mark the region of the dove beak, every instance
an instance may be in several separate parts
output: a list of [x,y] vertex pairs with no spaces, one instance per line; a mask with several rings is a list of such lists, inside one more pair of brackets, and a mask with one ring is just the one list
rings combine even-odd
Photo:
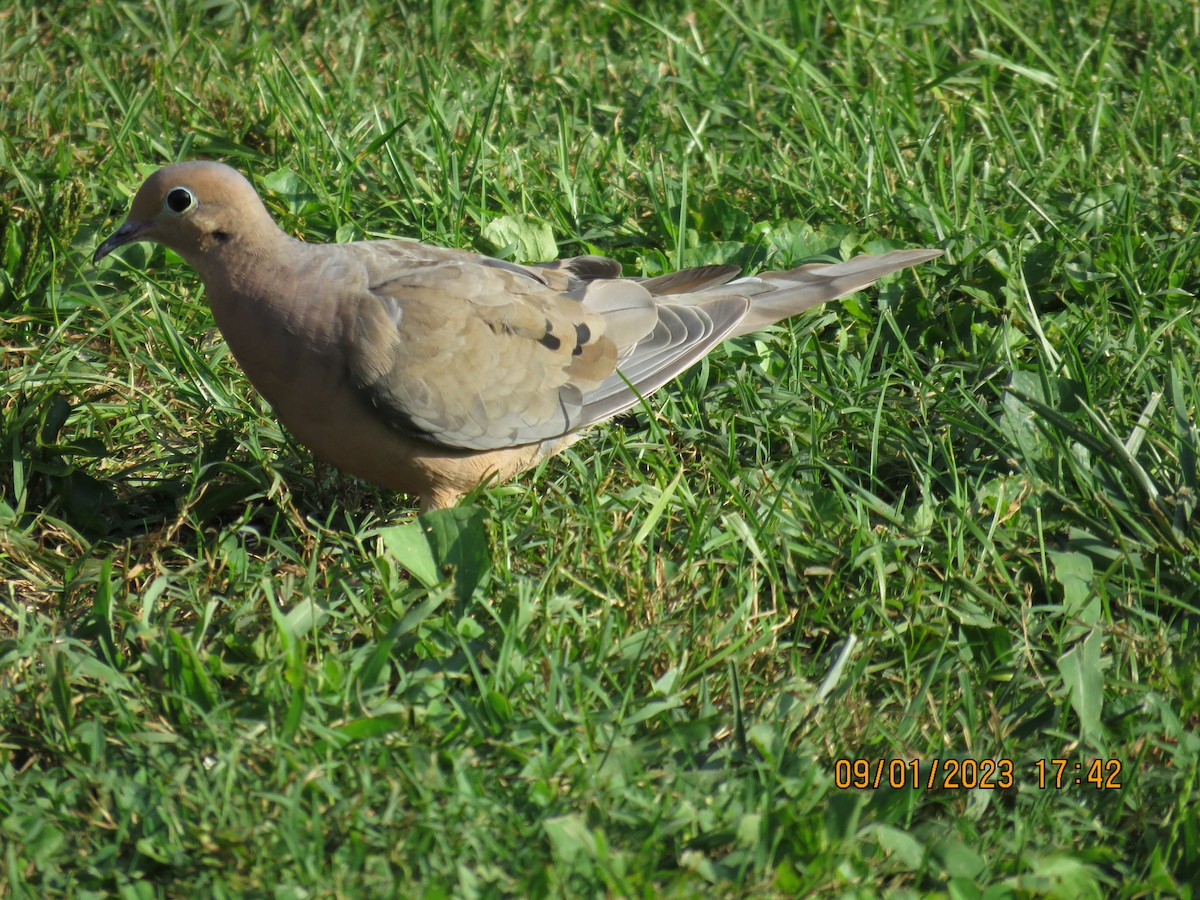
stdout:
[[98,247],[91,260],[94,265],[118,248],[126,244],[140,240],[142,234],[154,224],[149,221],[140,221],[128,220],[122,225]]

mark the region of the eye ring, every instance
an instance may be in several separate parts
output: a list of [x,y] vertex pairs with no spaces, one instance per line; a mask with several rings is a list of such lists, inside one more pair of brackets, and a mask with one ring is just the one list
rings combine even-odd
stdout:
[[182,215],[196,205],[196,199],[194,195],[188,188],[180,186],[173,188],[167,192],[164,201],[164,209],[176,215]]

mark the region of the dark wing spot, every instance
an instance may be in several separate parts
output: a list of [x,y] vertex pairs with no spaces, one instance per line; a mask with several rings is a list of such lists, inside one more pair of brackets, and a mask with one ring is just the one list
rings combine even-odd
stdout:
[[576,337],[576,345],[572,354],[576,356],[581,355],[583,345],[590,341],[591,337],[591,331],[585,323],[580,323],[575,325]]
[[537,341],[551,351],[557,351],[561,346],[561,340],[556,336],[552,334],[552,325],[548,318],[545,322],[545,334]]

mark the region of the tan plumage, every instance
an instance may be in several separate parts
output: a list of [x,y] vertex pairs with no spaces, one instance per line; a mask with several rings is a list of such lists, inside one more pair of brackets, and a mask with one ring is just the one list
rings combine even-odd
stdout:
[[171,247],[199,272],[218,326],[248,377],[296,438],[337,467],[381,485],[419,496],[423,509],[447,506],[489,477],[506,479],[567,446],[583,428],[628,409],[729,337],[744,334],[868,285],[884,275],[940,256],[938,249],[900,251],[733,280],[736,266],[705,266],[651,279],[620,278],[620,264],[600,257],[584,257],[525,267],[471,253],[398,240],[308,245],[279,230],[248,180],[224,164],[199,161],[169,165],[149,177],[135,196],[127,221],[94,253],[96,262],[123,244],[145,240]]

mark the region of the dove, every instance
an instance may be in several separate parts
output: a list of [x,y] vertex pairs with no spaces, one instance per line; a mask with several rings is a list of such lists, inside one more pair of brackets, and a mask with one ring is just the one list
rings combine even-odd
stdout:
[[524,266],[470,252],[397,239],[328,244],[303,242],[281,231],[249,180],[219,161],[188,161],[162,167],[143,182],[122,225],[95,250],[93,264],[129,242],[151,241],[171,249],[197,271],[217,326],[245,374],[291,434],[317,456],[357,477],[418,498],[422,511],[448,507],[485,481],[505,481],[569,446],[583,430],[629,409],[728,339],[758,330],[825,302],[853,293],[890,273],[940,257],[940,249],[903,250],[740,278],[737,266],[706,265],[656,277],[622,277],[620,263],[595,255]]

